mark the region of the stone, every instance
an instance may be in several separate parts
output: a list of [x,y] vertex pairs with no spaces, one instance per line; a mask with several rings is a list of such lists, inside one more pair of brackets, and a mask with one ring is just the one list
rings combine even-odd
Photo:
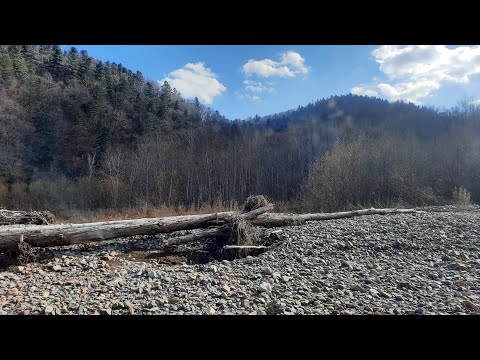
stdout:
[[378,296],[379,292],[375,289],[374,288],[370,288],[369,291],[369,293],[373,296]]
[[13,266],[12,268],[11,266],[11,271],[17,273],[22,273],[25,269],[25,267],[23,266]]
[[378,292],[379,295],[385,298],[391,298],[392,296],[391,294],[386,292],[381,289],[379,289]]
[[423,315],[424,313],[424,309],[422,308],[417,308],[414,313],[416,315]]
[[399,282],[398,285],[399,288],[403,288],[412,289],[413,287],[411,283],[407,282]]
[[148,277],[153,279],[158,277],[157,273],[155,272],[157,271],[151,270],[147,272],[147,275]]
[[131,289],[133,290],[132,291],[135,293],[142,294],[144,289],[143,287],[135,287]]
[[257,288],[257,290],[259,293],[268,292],[268,293],[272,291],[272,287],[271,287],[270,283],[266,282],[262,282]]
[[12,288],[8,290],[7,293],[8,296],[18,296],[20,293],[18,289],[16,288]]
[[60,271],[62,268],[63,267],[59,265],[55,265],[51,268],[55,271]]
[[249,255],[249,257],[248,255],[245,259],[245,263],[250,265],[254,263],[254,259],[253,257]]
[[168,299],[168,303],[171,304],[179,304],[181,301],[181,299],[177,297],[172,297]]
[[278,301],[272,301],[267,304],[267,306],[266,313],[269,315],[273,315],[282,314],[284,311],[286,307],[286,305],[285,304]]
[[214,315],[216,312],[214,308],[213,307],[209,307],[207,310],[207,314],[210,315]]
[[468,270],[468,267],[463,263],[460,262],[456,262],[452,264],[451,268],[455,270],[464,271]]
[[350,290],[355,291],[363,292],[366,290],[364,289],[359,285],[357,284],[354,285],[353,284],[350,288]]
[[262,273],[266,275],[273,275],[273,271],[269,268],[267,267],[262,269]]
[[465,307],[475,311],[480,311],[480,305],[474,303],[469,300],[463,300],[462,303]]

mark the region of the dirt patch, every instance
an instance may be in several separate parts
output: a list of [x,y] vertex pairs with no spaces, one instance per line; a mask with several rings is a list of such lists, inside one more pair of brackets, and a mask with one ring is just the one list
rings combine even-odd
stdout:
[[117,267],[122,265],[123,264],[119,261],[114,259],[110,260],[105,260],[105,261],[109,266],[110,267]]
[[171,265],[178,265],[183,263],[187,263],[188,261],[187,257],[180,254],[172,254],[171,252],[157,251],[134,251],[126,253],[120,256],[127,259],[147,262],[151,261],[155,261],[157,263],[161,263]]
[[273,239],[270,237],[264,242],[267,247],[264,249],[257,249],[245,250],[239,253],[238,249],[225,249],[222,247],[218,247],[217,244],[212,243],[201,248],[181,250],[168,250],[142,251],[132,251],[119,256],[130,260],[148,262],[153,261],[157,263],[171,265],[180,265],[184,263],[189,264],[204,264],[213,261],[229,260],[230,261],[248,256],[257,256],[269,250],[269,245],[276,243],[279,239]]

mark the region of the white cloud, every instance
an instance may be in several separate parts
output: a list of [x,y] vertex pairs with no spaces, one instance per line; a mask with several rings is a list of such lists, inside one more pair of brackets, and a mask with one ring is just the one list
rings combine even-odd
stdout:
[[378,92],[372,89],[366,88],[362,86],[356,86],[351,89],[352,94],[359,95],[364,95],[373,97],[378,96]]
[[197,63],[188,63],[182,68],[173,71],[168,74],[168,76],[159,82],[163,84],[164,81],[168,81],[172,87],[177,89],[182,95],[188,98],[198,97],[198,99],[208,104],[212,103],[215,96],[219,95],[226,90],[226,87],[218,81],[215,74],[208,67],[207,69],[202,61]]
[[248,80],[244,80],[245,90],[253,92],[261,93],[262,92],[269,92],[269,93],[273,92],[273,88],[265,85],[261,82],[260,81]]
[[380,83],[376,86],[384,95],[393,100],[406,100],[419,104],[423,98],[429,97],[443,86],[449,83],[458,84],[468,84],[472,77],[480,74],[480,46],[462,46],[450,48],[444,45],[386,45],[373,50],[372,54],[380,69],[387,77],[389,81]]
[[261,97],[257,95],[253,95],[249,94],[241,93],[236,92],[236,94],[237,98],[241,100],[245,100],[245,99],[249,100],[253,102],[257,102],[261,101]]
[[245,97],[253,102],[258,102],[262,99],[260,98],[262,97],[255,95],[246,94]]
[[398,84],[394,86],[386,83],[382,83],[378,85],[378,88],[388,97],[393,100],[403,100],[417,104],[420,103],[419,99],[425,98],[435,91],[439,89],[441,85],[437,82],[432,80],[423,79],[416,82],[405,82]]
[[294,77],[299,74],[304,74],[308,73],[310,69],[305,64],[305,59],[299,54],[293,51],[288,51],[281,54],[280,61],[276,61],[269,59],[257,60],[249,59],[247,63],[243,65],[243,72],[246,76],[253,75],[257,75],[263,77],[270,77],[274,76],[283,77]]
[[282,64],[289,65],[294,69],[295,73],[300,73],[305,74],[309,72],[309,67],[305,66],[305,59],[298,53],[292,51],[288,51],[288,52],[282,54],[281,59],[282,59],[280,63]]
[[480,99],[476,100],[475,100],[470,103],[474,105],[479,105],[480,107]]

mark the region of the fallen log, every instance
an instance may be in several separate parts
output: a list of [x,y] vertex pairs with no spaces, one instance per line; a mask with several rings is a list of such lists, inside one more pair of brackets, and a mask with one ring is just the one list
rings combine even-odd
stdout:
[[166,246],[169,246],[183,244],[203,240],[214,237],[223,236],[227,235],[232,231],[232,227],[231,223],[235,221],[242,220],[252,220],[260,215],[273,209],[273,204],[267,204],[267,205],[256,209],[246,213],[229,216],[229,224],[221,226],[217,228],[202,231],[194,234],[190,234],[183,236],[167,240],[162,243]]
[[27,212],[25,211],[15,211],[3,209],[0,209],[0,225],[5,226],[5,225],[26,224],[46,225],[54,223],[54,215],[47,211],[40,212],[38,211]]
[[22,236],[25,243],[33,247],[45,247],[69,245],[107,240],[138,235],[153,235],[161,233],[169,233],[177,231],[207,228],[213,226],[218,226],[216,228],[168,240],[164,244],[168,246],[191,242],[226,234],[234,222],[240,220],[249,220],[251,224],[266,227],[277,227],[302,224],[309,221],[337,219],[376,214],[416,213],[421,212],[414,209],[368,209],[334,213],[300,214],[295,215],[277,214],[263,214],[273,209],[273,203],[268,205],[246,213],[232,212],[225,212],[212,214],[168,217],[77,224],[66,224],[41,226],[37,225],[19,225],[0,227],[0,251],[15,249],[18,245]]
[[278,227],[296,225],[301,225],[308,221],[333,220],[331,219],[350,218],[360,216],[377,214],[382,215],[404,213],[417,213],[422,212],[415,209],[399,209],[393,208],[379,209],[371,208],[369,209],[355,210],[351,211],[332,213],[293,214],[291,215],[285,214],[269,214],[258,217],[252,221],[252,225],[267,227]]
[[259,245],[226,245],[222,248],[227,250],[230,249],[264,249],[268,248],[267,246]]
[[271,204],[266,207],[254,210],[248,213],[229,212],[200,215],[157,218],[151,218],[131,220],[102,222],[79,224],[69,224],[42,226],[34,225],[15,226],[0,228],[0,252],[15,248],[22,236],[25,243],[35,247],[46,247],[68,245],[108,240],[138,235],[153,235],[161,233],[169,233],[182,230],[205,228],[215,225],[220,226],[233,221],[238,217],[250,220],[263,213],[273,209],[273,205]]
[[224,236],[228,234],[230,230],[230,226],[224,225],[219,227],[211,229],[201,231],[193,234],[189,234],[171,239],[164,241],[163,244],[168,247],[170,246],[177,245],[194,242],[207,239],[213,237]]

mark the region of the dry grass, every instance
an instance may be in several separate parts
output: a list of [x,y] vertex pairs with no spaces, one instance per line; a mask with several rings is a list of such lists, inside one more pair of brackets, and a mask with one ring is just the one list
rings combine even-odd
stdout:
[[237,210],[237,209],[228,208],[218,205],[205,205],[197,209],[190,209],[183,207],[176,208],[172,207],[149,208],[147,209],[142,208],[132,209],[128,209],[120,211],[110,210],[103,210],[93,211],[89,213],[83,213],[72,211],[67,211],[63,214],[57,215],[56,220],[57,223],[77,223],[96,222],[134,219],[141,218],[151,218],[172,216],[191,215],[204,214],[228,211]]

